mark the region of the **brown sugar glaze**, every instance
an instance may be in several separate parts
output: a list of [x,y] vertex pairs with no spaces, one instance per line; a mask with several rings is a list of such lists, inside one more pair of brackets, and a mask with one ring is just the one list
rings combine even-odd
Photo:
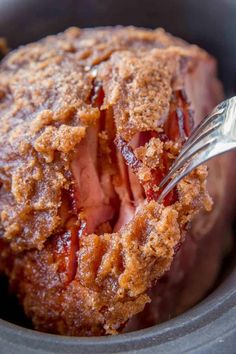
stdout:
[[9,277],[11,288],[17,293],[26,313],[32,319],[36,329],[70,335],[97,335],[117,333],[132,316],[141,311],[150,300],[147,291],[170,267],[177,249],[184,240],[187,228],[194,215],[203,207],[210,210],[211,202],[206,189],[206,166],[198,168],[183,181],[165,199],[162,205],[156,203],[159,193],[158,185],[177,155],[192,127],[191,108],[183,77],[203,63],[208,63],[212,71],[209,75],[219,89],[219,84],[215,77],[214,60],[203,51],[172,37],[161,30],[152,31],[129,28],[90,30],[80,30],[74,28],[18,50],[5,58],[0,68],[1,90],[6,93],[1,100],[2,127],[0,132],[1,230],[2,239],[0,267]]
[[[193,125],[188,105],[185,94],[181,91],[173,92],[173,98],[170,105],[170,112],[165,124],[162,132],[149,131],[139,134],[138,143],[138,147],[143,146],[148,143],[151,138],[159,139],[163,142],[185,142],[190,132]],[[86,219],[81,219],[78,226],[75,225],[77,220],[72,215],[66,225],[66,232],[55,236],[56,245],[55,248],[55,261],[62,264],[58,267],[64,272],[67,268],[68,282],[72,281],[76,275],[77,265],[76,253],[79,248],[80,237],[86,237]],[[127,165],[131,167],[132,171],[135,173],[141,165],[141,161],[136,157],[134,152],[127,142],[116,136],[114,121],[111,112],[100,111],[99,131],[108,135],[107,145],[111,152],[110,159],[111,168],[117,164],[116,154],[120,152]],[[167,152],[163,152],[157,167],[151,170],[151,180],[142,188],[143,198],[147,198],[148,201],[157,200],[162,190],[155,190],[167,172],[171,164],[172,160],[168,159]],[[95,232],[95,233],[112,231],[118,216],[119,211],[120,201],[118,194],[114,192],[114,197],[108,201],[115,211],[113,217],[102,224],[98,226],[96,230],[90,230],[90,233]],[[66,212],[70,215],[83,213],[83,205],[80,205],[79,196],[79,192],[75,186],[69,195],[65,196],[70,207]],[[101,84],[95,84],[90,99],[93,106],[100,109],[103,103],[104,93]],[[164,206],[168,206],[178,201],[178,192],[176,187],[165,198],[163,202]],[[134,201],[130,185],[127,168],[126,166],[125,174],[126,172],[127,183],[126,187],[128,191],[130,201]],[[98,150],[98,174],[101,172],[104,155]],[[67,259],[67,265],[65,264]]]

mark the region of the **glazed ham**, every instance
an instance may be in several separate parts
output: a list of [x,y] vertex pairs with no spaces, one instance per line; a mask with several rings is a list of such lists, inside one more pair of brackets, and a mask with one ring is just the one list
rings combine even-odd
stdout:
[[[216,78],[215,61],[206,52],[171,36],[160,29],[152,31],[131,28],[83,29],[72,28],[63,33],[21,48],[5,57],[0,67],[0,110],[1,116],[0,139],[0,207],[1,219],[0,230],[1,240],[0,270],[8,275],[11,289],[16,293],[28,317],[32,319],[35,329],[69,335],[94,335],[113,334],[121,331],[131,318],[144,310],[146,304],[150,303],[150,291],[152,287],[155,319],[150,319],[150,323],[161,320],[160,310],[155,299],[165,296],[161,278],[184,252],[180,252],[187,243],[189,224],[200,210],[211,210],[212,202],[206,188],[207,168],[203,165],[187,176],[159,205],[157,201],[160,191],[158,185],[167,172],[193,128],[193,124],[203,118],[222,97],[221,85]],[[136,317],[126,328],[139,327],[146,325]]]

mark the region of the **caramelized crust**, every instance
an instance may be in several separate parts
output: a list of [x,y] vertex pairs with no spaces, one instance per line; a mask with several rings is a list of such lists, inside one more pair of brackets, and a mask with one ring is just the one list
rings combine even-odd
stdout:
[[[191,125],[187,99],[178,96],[185,87],[185,76],[201,63],[208,63],[212,68],[208,78],[220,87],[215,77],[215,64],[213,59],[205,52],[165,33],[162,29],[152,30],[118,28],[83,30],[72,28],[63,33],[20,48],[6,57],[0,65],[0,112],[1,116],[0,137],[0,205],[2,246],[0,265],[9,276],[12,288],[16,291],[28,316],[32,317],[35,327],[41,330],[70,335],[93,335],[115,333],[135,314],[141,311],[150,300],[146,292],[170,267],[177,247],[184,239],[185,232],[194,215],[203,207],[210,210],[211,202],[206,190],[206,167],[199,168],[178,185],[177,190],[160,206],[156,201],[159,192],[157,185],[189,133]],[[93,202],[87,203],[91,196],[91,184],[85,192],[86,178],[82,187],[78,182],[77,166],[94,164],[102,191],[96,189]],[[124,223],[122,214],[117,220],[116,212],[117,199],[130,213],[131,217]],[[182,118],[186,125],[181,135],[179,122]],[[98,151],[92,145],[98,135]],[[149,136],[142,144],[140,133]],[[184,117],[175,117],[177,107]],[[92,168],[87,176],[94,176]],[[90,160],[83,161],[87,153]],[[102,199],[102,206],[97,204]]]

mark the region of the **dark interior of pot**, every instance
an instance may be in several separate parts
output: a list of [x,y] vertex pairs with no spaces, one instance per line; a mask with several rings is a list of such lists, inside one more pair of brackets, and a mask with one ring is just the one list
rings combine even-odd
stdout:
[[[31,0],[0,1],[0,37],[5,37],[10,48],[13,49],[23,44],[40,39],[46,35],[57,33],[73,25],[80,27],[88,27],[110,25],[132,25],[151,28],[162,27],[173,34],[193,43],[197,44],[207,50],[217,58],[219,65],[219,75],[224,85],[226,96],[236,95],[236,44],[235,37],[236,3],[232,1],[214,0],[208,0],[201,2],[186,0],[173,1],[155,0],[139,1],[135,0],[125,1],[72,0],[65,1],[49,0],[42,0],[38,2]],[[1,281],[0,306],[0,318],[25,327],[31,328],[31,323],[25,316],[15,297],[7,292],[7,280],[3,277]],[[211,292],[221,283],[234,268],[233,254],[235,254],[234,248],[225,259],[220,275]]]

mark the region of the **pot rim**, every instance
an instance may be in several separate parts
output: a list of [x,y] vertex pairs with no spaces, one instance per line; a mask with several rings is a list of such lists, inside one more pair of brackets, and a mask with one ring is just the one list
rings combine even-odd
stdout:
[[[200,329],[214,322],[214,326],[210,326],[210,331],[208,331],[208,343],[215,340],[219,333],[219,324],[217,325],[217,320],[224,316],[225,313],[236,310],[236,267],[221,284],[208,296],[203,301],[184,313],[166,322],[144,329],[115,336],[99,337],[69,337],[60,335],[44,333],[22,327],[0,319],[0,344],[4,346],[5,339],[9,345],[11,343],[26,346],[26,348],[36,348],[41,349],[40,353],[52,353],[48,351],[52,347],[59,353],[64,353],[69,349],[71,354],[80,350],[94,353],[95,347],[97,353],[102,352],[107,352],[109,347],[109,352],[116,352],[120,350],[129,351],[135,348],[141,350],[146,348],[149,350],[156,346],[162,345],[169,341],[174,341],[186,335],[192,335]],[[222,327],[221,334],[221,338],[234,331],[234,337],[236,337],[235,321],[225,321],[220,321]],[[205,344],[201,339],[198,350],[200,346]],[[190,344],[189,350],[192,344],[196,346],[196,341]],[[152,342],[152,348],[149,347]]]

